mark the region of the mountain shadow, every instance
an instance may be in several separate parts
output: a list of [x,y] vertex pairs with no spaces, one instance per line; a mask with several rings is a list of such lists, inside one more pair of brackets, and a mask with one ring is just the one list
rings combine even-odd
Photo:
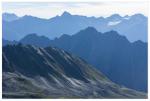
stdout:
[[2,66],[3,73],[2,71],[3,76],[2,83],[2,90],[3,98],[147,98],[147,95],[143,93],[123,87],[121,87],[107,79],[103,74],[83,60],[63,50],[55,48],[50,47],[44,48],[39,48],[34,46],[18,44],[19,45],[7,45],[3,47],[2,57],[3,61]]
[[24,44],[28,44],[43,47],[48,46],[52,46],[57,47],[61,49],[63,49],[82,58],[102,72],[110,79],[114,82],[120,85],[126,86],[126,87],[141,91],[147,92],[147,81],[148,77],[147,70],[147,43],[145,43],[141,41],[140,40],[132,43],[128,41],[126,37],[124,36],[119,35],[118,32],[114,31],[113,30],[108,32],[102,33],[98,32],[95,28],[91,27],[87,27],[89,28],[84,29],[73,35],[69,35],[65,34],[60,37],[53,40],[51,40],[45,37],[31,34],[28,35],[19,41],[20,42]]
[[67,35],[63,35],[59,38],[56,39],[51,42],[51,45],[58,47],[85,59],[86,61],[94,66],[101,71],[109,78],[113,81],[121,85],[134,89],[147,92],[147,64],[147,43],[145,43],[141,41],[137,41],[132,43],[127,40],[125,36],[121,36],[115,31],[110,31],[105,33],[101,33],[96,30],[95,28],[89,27],[86,29],[82,30],[75,34],[71,36]]

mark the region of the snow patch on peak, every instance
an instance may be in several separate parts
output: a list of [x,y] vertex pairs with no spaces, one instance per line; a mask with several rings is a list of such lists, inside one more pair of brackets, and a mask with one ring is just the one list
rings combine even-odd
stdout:
[[113,26],[118,24],[122,22],[120,21],[110,21],[109,23],[108,21],[108,26]]
[[129,20],[131,18],[129,17],[124,17],[124,19]]

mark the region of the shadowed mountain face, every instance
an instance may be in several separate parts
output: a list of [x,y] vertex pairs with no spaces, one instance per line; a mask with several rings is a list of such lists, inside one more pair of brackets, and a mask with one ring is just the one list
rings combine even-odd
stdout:
[[18,43],[18,42],[14,40],[15,41],[11,41],[3,39],[2,40],[2,46],[9,45],[19,44]]
[[124,87],[121,87],[115,84],[108,79],[100,72],[99,72],[90,65],[83,60],[62,50],[55,48],[48,47],[46,48],[38,48],[34,46],[17,44],[19,45],[8,45],[3,47],[3,82],[2,86],[3,92],[3,98],[147,98],[147,95],[144,94]]
[[61,38],[57,38],[54,40],[49,40],[49,39],[42,36],[33,35],[33,34],[28,35],[19,41],[20,42],[24,44],[28,44],[37,46],[42,47],[49,46],[49,45],[57,47],[63,49],[80,57],[84,59],[89,63],[96,67],[97,69],[101,71],[110,79],[114,82],[118,84],[126,86],[126,87],[141,91],[147,92],[147,43],[143,43],[142,41],[137,41],[133,43],[130,43],[124,36],[120,36],[116,31],[112,31],[104,33],[99,33],[96,29],[92,27],[89,27],[71,36],[65,34],[60,37]]
[[74,54],[81,57],[101,71],[109,78],[113,81],[121,85],[134,89],[147,92],[147,43],[144,43],[140,41],[137,41],[133,43],[130,43],[124,36],[120,36],[117,32],[113,31],[108,32],[104,33],[97,32],[94,28],[90,27],[84,30],[83,30],[72,36],[64,35],[61,37],[52,41],[51,45],[58,47]]
[[50,41],[47,37],[43,36],[38,36],[35,34],[30,34],[24,37],[24,38],[19,41],[19,42],[24,44],[28,44],[32,43],[32,45],[40,47],[44,47],[48,46]]
[[29,33],[39,33],[37,34],[46,36],[51,39],[52,38],[59,37],[64,34],[72,35],[80,30],[85,28],[89,26],[95,27],[98,31],[103,32],[109,31],[111,30],[115,30],[121,34],[122,35],[126,36],[128,40],[132,42],[135,41],[140,40],[146,42],[147,42],[147,36],[148,32],[147,29],[148,21],[146,16],[140,14],[136,14],[132,16],[127,16],[121,17],[120,15],[116,14],[106,18],[100,17],[99,18],[82,16],[76,15],[71,15],[70,13],[66,12],[64,12],[61,16],[57,16],[50,19],[41,19],[36,17],[30,16],[26,16],[28,15],[19,18],[16,20],[9,21],[9,22],[5,20],[5,17],[3,17],[3,30],[2,28],[3,34],[3,38],[7,39],[8,40],[19,40],[25,36]]

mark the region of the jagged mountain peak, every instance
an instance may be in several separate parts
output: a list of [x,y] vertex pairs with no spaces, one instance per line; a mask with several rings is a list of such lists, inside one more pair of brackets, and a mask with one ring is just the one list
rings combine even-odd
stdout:
[[120,41],[119,40],[122,42],[126,41],[124,42],[129,43],[130,43],[128,39],[123,35],[120,35],[117,31],[113,30],[109,30],[111,31],[105,32],[104,31],[103,36],[107,36],[107,39],[111,40],[112,39]]
[[98,33],[98,31],[93,27],[90,26],[78,32],[81,33],[79,32],[84,33],[92,33],[90,34],[94,33]]
[[18,19],[19,18],[16,14],[12,13],[3,13],[2,15],[2,19],[5,21],[13,21]]
[[135,21],[136,20],[141,21],[144,22],[142,21],[147,21],[149,19],[147,17],[142,14],[135,14],[131,16],[131,19]]
[[124,37],[118,33],[118,32],[114,30],[110,30],[110,31],[102,33],[104,34],[103,35],[113,36]]
[[88,40],[92,39],[93,40],[95,38],[99,37],[101,33],[97,31],[94,27],[88,27],[86,28],[81,30],[75,34],[74,34],[70,37],[75,38],[76,38],[80,40],[83,39],[90,39]]
[[119,14],[114,14],[106,18],[107,19],[110,21],[118,21],[122,19],[122,15],[121,17]]
[[21,17],[24,18],[37,18],[30,15],[25,15]]
[[32,34],[29,34],[20,40],[20,41],[26,39],[31,39],[32,41],[32,38],[37,39],[44,39],[42,40],[46,39],[44,40],[49,40],[49,38],[45,36],[41,35],[41,36],[35,33],[30,33]]
[[27,37],[37,37],[39,36],[35,33],[31,33],[26,36]]
[[18,17],[16,14],[12,13],[6,13],[6,12],[1,15],[6,16],[13,16]]
[[16,21],[23,21],[23,20],[31,22],[34,21],[36,22],[41,21],[45,21],[43,22],[47,21],[47,19],[41,18],[35,16],[29,15],[25,15],[21,17]]
[[[35,18],[22,19],[22,17],[17,20],[17,21],[9,23],[4,21],[3,22],[3,35],[5,39],[7,38],[10,40],[18,40],[26,34],[35,32],[36,33],[40,33],[47,36],[52,39],[53,38],[61,36],[62,33],[66,33],[70,35],[79,31],[80,30],[89,26],[93,26],[94,27],[99,31],[104,32],[114,29],[120,32],[127,37],[130,41],[131,42],[133,42],[137,40],[142,40],[143,42],[147,42],[146,38],[145,38],[147,34],[147,19],[144,18],[146,17],[141,17],[141,19],[139,22],[139,18],[128,16],[130,17],[121,17],[117,14],[116,16],[116,14],[107,18],[102,18],[102,16],[98,17],[99,18],[83,16],[79,15],[71,15],[70,13],[66,12],[65,11],[62,15],[54,17],[49,19]],[[108,23],[113,23],[113,26],[108,26]],[[14,26],[13,28],[6,25]],[[113,19],[108,19],[108,18],[112,18]],[[10,34],[13,33],[14,33],[14,35]],[[33,27],[35,28],[31,28],[31,26]],[[18,34],[21,33],[23,34]],[[59,27],[59,31],[58,29]]]
[[90,26],[85,29],[86,31],[97,32],[97,30],[93,27]]
[[[59,38],[64,39],[72,37],[71,36],[67,34],[64,34],[59,37]],[[58,39],[58,38],[57,37],[57,39]]]
[[64,11],[61,16],[66,17],[71,16],[71,14],[69,12],[65,11]]
[[137,14],[132,15],[132,17],[136,17],[141,18],[145,17],[145,18],[147,17],[142,14],[139,13]]
[[49,45],[50,39],[45,36],[40,36],[35,33],[31,33],[33,34],[29,34],[21,39],[22,40],[18,41],[24,44],[29,44],[34,45],[40,47],[45,47]]
[[119,18],[122,17],[118,14],[113,14],[109,17],[115,18],[113,17],[117,17]]

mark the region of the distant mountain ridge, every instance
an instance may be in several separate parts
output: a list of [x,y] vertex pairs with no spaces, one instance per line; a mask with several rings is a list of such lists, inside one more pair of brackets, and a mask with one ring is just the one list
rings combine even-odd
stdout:
[[121,35],[125,35],[128,39],[129,41],[133,42],[139,40],[144,41],[142,42],[147,42],[147,38],[148,30],[147,32],[148,18],[141,14],[136,14],[131,16],[127,16],[121,17],[120,15],[116,14],[106,18],[102,17],[94,18],[96,17],[89,17],[77,15],[71,15],[70,13],[66,12],[64,12],[61,16],[57,16],[49,19],[43,19],[31,16],[25,16],[21,17],[18,19],[10,22],[4,21],[3,22],[3,38],[7,39],[8,40],[19,40],[25,36],[28,34],[26,33],[38,33],[39,35],[43,35],[48,37],[48,38],[52,39],[56,37],[59,37],[64,34],[72,35],[76,33],[80,30],[88,27],[89,26],[95,27],[98,31],[102,32],[106,32],[111,30],[115,30],[121,34]]
[[24,37],[24,38],[19,41],[19,42],[24,44],[28,44],[32,43],[32,45],[40,47],[47,47],[50,43],[48,42],[50,42],[49,38],[48,38],[44,36],[39,36],[34,33],[32,34],[30,34]]
[[88,64],[83,60],[69,53],[59,49],[50,47],[44,48],[39,48],[34,46],[18,44],[19,45],[8,45],[3,47],[3,56],[2,54],[3,62],[3,68],[2,66],[3,71],[3,75],[2,90],[3,98],[147,98],[147,94],[139,92],[123,87],[121,87],[112,82],[108,79],[100,72],[99,72],[90,65]]
[[15,41],[11,41],[3,39],[2,40],[2,46],[9,45],[13,45],[18,44],[18,42],[14,40]]
[[4,21],[9,21],[7,22],[12,21],[19,19],[20,18],[16,15],[12,13],[4,13],[3,12],[2,17]]
[[28,44],[43,47],[48,46],[52,46],[57,47],[63,49],[80,57],[86,60],[86,61],[94,66],[101,71],[109,78],[113,81],[121,85],[123,85],[129,88],[135,89],[141,91],[147,92],[147,43],[145,43],[141,41],[137,41],[132,43],[128,41],[128,39],[124,36],[119,35],[116,31],[111,31],[104,33],[98,32],[95,28],[91,27],[87,27],[89,28],[84,29],[73,35],[68,35],[64,34],[59,38],[52,40],[45,38],[44,37],[41,41],[41,36],[39,36],[35,35],[35,38],[31,38],[32,34],[28,35],[19,41],[23,44]]

